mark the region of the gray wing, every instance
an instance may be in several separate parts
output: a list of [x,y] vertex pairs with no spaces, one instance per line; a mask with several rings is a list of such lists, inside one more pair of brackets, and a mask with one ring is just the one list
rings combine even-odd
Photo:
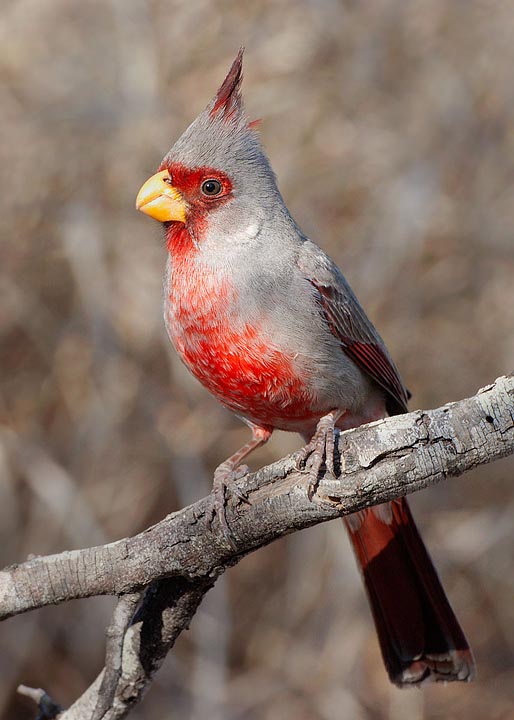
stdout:
[[335,264],[318,246],[308,240],[303,243],[298,260],[298,266],[315,290],[320,309],[332,334],[338,339],[345,354],[355,362],[357,366],[367,374],[387,392],[387,409],[390,414],[399,414],[407,412],[407,404],[410,394],[405,387],[383,341],[363,310],[346,280]]

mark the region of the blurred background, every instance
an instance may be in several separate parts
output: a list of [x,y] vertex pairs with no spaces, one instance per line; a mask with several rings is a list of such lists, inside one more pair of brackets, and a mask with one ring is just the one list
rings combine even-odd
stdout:
[[[430,0],[283,0],[236,1],[123,0],[13,0],[3,6],[0,21],[0,296],[0,564],[20,562],[29,556],[102,543],[134,533],[209,492],[214,466],[247,440],[247,430],[204,391],[179,362],[164,335],[160,285],[166,255],[159,226],[134,210],[135,194],[173,142],[215,93],[240,45],[246,45],[244,90],[249,117],[263,119],[261,133],[287,203],[301,227],[336,259],[386,341],[413,395],[412,407],[430,408],[468,395],[514,368],[514,4],[495,2]],[[388,684],[358,573],[339,522],[293,535],[248,557],[218,582],[165,664],[133,719],[240,720],[505,719],[514,717],[513,459],[508,459],[416,495],[411,504],[478,661],[476,683],[402,692]],[[113,604],[112,598],[94,598],[19,616],[0,626],[0,717],[21,720],[35,718],[34,706],[14,694],[17,682],[43,687],[66,706],[94,679],[103,662],[104,632]],[[257,467],[300,446],[300,438],[279,433],[252,461]]]

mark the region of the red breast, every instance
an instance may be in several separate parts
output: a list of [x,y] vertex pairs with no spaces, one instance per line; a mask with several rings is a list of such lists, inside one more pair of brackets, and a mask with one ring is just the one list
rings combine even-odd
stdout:
[[226,276],[222,276],[200,261],[197,253],[189,251],[173,254],[173,269],[169,276],[166,291],[165,318],[169,335],[182,360],[202,384],[232,410],[262,424],[278,427],[290,422],[310,420],[315,414],[306,411],[312,404],[309,392],[295,366],[295,359],[274,345],[265,329],[265,321],[243,322],[238,301],[238,291]]

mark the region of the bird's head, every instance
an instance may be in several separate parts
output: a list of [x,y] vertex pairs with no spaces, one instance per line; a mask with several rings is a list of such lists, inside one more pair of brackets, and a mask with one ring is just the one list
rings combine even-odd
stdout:
[[136,208],[167,225],[168,244],[173,246],[173,236],[186,228],[197,246],[209,232],[228,237],[244,237],[247,227],[249,235],[269,213],[270,203],[282,202],[276,186],[275,178],[261,145],[255,123],[248,122],[243,109],[241,91],[243,50],[241,49],[216,95],[205,109],[186,130],[164,158],[157,173],[147,180],[137,195]]

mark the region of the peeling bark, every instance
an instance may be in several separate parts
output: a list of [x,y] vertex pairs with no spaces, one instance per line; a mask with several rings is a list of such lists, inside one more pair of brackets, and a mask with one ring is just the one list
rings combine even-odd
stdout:
[[285,534],[420,490],[448,477],[460,475],[475,467],[514,453],[514,375],[500,378],[470,398],[428,411],[418,411],[382,420],[339,434],[337,478],[326,474],[319,478],[312,502],[306,494],[311,477],[308,469],[298,469],[294,454],[237,481],[238,488],[248,497],[249,503],[242,503],[234,496],[229,500],[226,516],[238,548],[234,551],[227,544],[217,518],[209,522],[211,503],[208,497],[168,517],[140,534],[107,545],[32,559],[0,571],[0,619],[48,605],[101,594],[124,595],[145,592],[134,617],[137,595],[120,601],[112,622],[105,668],[90,688],[70,708],[59,716],[62,720],[113,720],[124,717],[142,696],[180,632],[188,626],[204,594],[213,586],[218,576],[246,554]]

